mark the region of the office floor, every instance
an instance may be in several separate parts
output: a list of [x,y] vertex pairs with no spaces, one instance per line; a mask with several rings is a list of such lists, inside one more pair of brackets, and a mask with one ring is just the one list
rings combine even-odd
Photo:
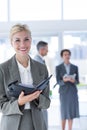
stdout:
[[[80,114],[80,118],[78,119],[74,119],[73,122],[73,130],[87,130],[87,88],[82,88],[84,89],[78,89],[79,103]],[[48,118],[49,130],[61,130],[61,126],[60,111],[60,105],[59,98],[55,93],[51,99],[51,105],[49,109],[48,110]],[[66,130],[67,130],[67,123],[66,125]],[[57,91],[56,89],[54,93]]]
[[[87,130],[87,117],[79,117],[81,118],[77,121],[74,121],[73,125],[73,129],[71,130]],[[49,126],[49,129],[47,130],[61,130],[61,126]],[[67,126],[66,125],[66,130],[67,130]]]
[[[61,130],[61,128],[59,127],[50,127],[49,130]],[[76,128],[72,129],[73,130],[87,130],[87,128],[85,129],[80,129],[82,128],[76,129],[78,128],[74,129]]]

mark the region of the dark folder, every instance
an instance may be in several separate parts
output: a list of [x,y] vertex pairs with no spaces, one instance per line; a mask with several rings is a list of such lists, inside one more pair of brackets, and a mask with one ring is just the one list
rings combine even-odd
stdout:
[[51,74],[49,77],[40,83],[36,86],[31,85],[27,85],[20,83],[17,82],[19,81],[12,82],[12,83],[8,85],[7,92],[10,97],[14,97],[18,98],[18,97],[21,92],[22,91],[23,91],[25,95],[30,94],[38,90],[44,90],[47,86],[45,85],[47,85],[49,81],[52,76]]

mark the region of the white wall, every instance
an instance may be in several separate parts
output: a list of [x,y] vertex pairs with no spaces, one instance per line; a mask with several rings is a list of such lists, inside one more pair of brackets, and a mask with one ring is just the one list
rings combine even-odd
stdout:
[[22,22],[23,21],[19,22],[20,21],[16,22],[0,22],[0,35],[2,35],[2,36],[9,33],[9,31],[12,25],[16,24],[17,23],[23,23],[28,24],[32,32],[33,37],[34,36],[38,36],[39,34],[39,36],[46,35],[44,36],[53,35],[51,36],[56,35],[58,35],[59,32],[64,31],[87,31],[87,20],[66,20],[62,21],[64,20],[60,20],[58,21],[36,21]]

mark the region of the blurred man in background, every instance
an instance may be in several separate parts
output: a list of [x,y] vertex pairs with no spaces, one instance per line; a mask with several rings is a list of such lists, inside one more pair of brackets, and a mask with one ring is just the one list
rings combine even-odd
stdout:
[[[46,65],[45,62],[44,56],[46,56],[48,52],[48,43],[44,41],[40,41],[37,43],[37,47],[36,45],[38,53],[37,54],[34,58],[34,60],[35,60],[45,65]],[[48,129],[48,115],[47,110],[44,109],[43,112],[44,118],[46,122],[47,127]]]

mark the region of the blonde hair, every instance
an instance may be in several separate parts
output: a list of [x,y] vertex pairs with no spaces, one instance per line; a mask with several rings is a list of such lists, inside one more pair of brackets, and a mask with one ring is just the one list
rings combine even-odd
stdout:
[[26,31],[29,35],[31,39],[31,32],[29,28],[26,24],[17,24],[13,26],[12,27],[10,31],[10,38],[11,42],[12,40],[13,35],[19,32],[24,31]]

